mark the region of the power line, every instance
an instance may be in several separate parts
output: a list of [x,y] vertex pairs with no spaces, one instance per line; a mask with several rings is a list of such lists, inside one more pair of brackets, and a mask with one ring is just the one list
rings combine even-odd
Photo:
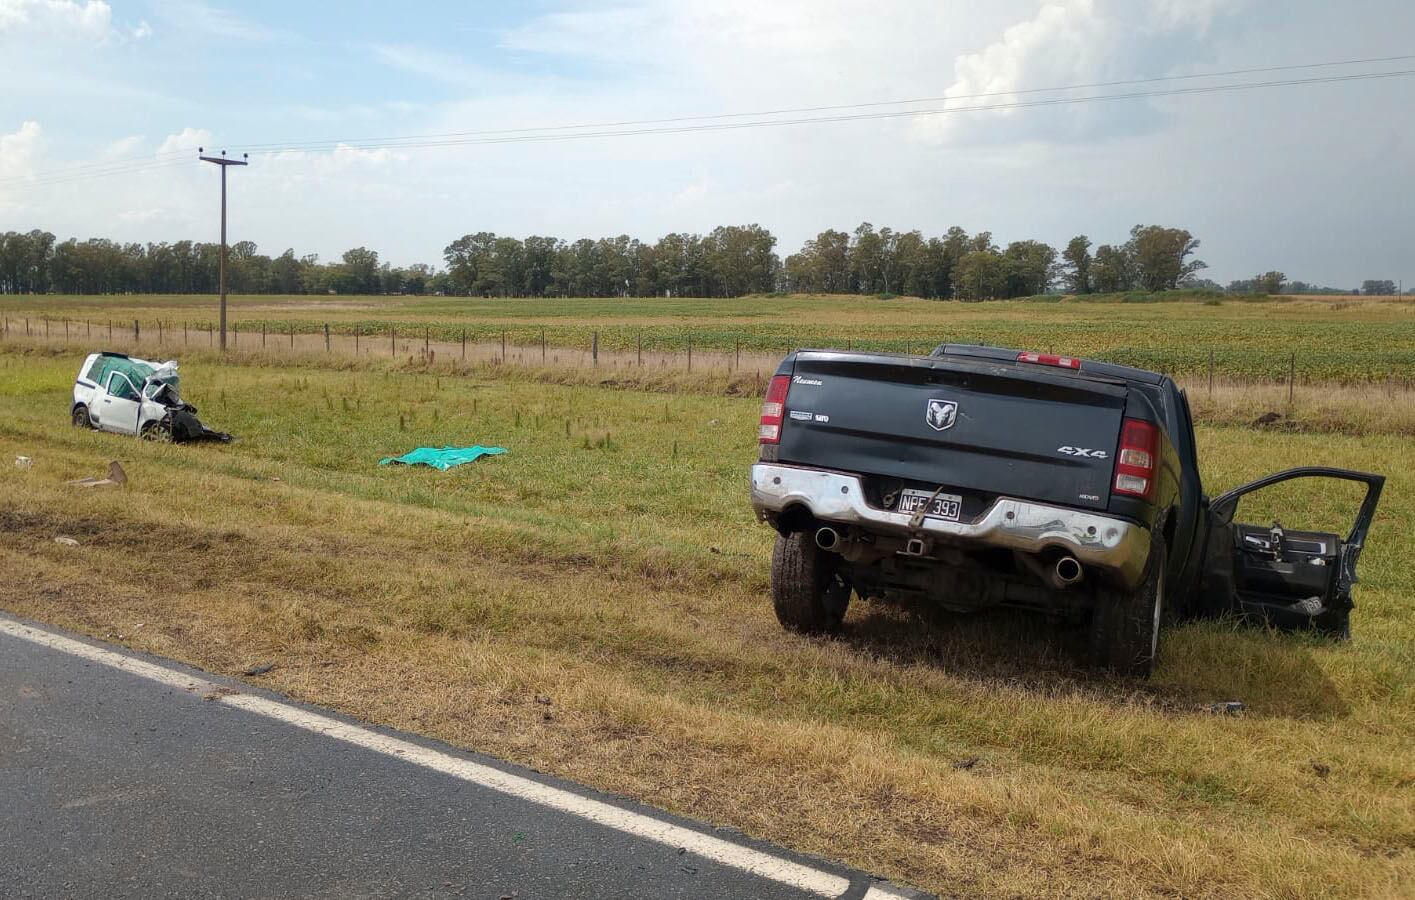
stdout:
[[147,156],[134,157],[117,160],[105,160],[51,169],[28,176],[10,176],[0,179],[0,184],[20,180],[30,181],[73,174],[80,175],[90,172],[107,175],[111,169],[114,173],[124,173],[134,166],[146,166],[167,161],[186,160],[190,158],[190,150],[166,151]]
[[[718,122],[705,124],[548,134],[515,135],[445,140],[438,135],[424,141],[343,143],[347,148],[364,150],[387,149],[426,149],[477,145],[550,142],[595,138],[687,133],[858,121],[879,120],[993,110],[1010,110],[1122,100],[1221,93],[1290,86],[1371,80],[1415,75],[1415,69],[1385,72],[1208,86],[1073,97],[1047,98],[1040,100],[931,109],[919,109],[786,119],[775,119],[741,122]],[[258,151],[268,155],[285,152],[281,150]]]
[[725,113],[572,125],[560,125],[399,136],[383,138],[281,142],[241,145],[240,150],[266,152],[272,150],[315,149],[326,146],[380,144],[389,142],[483,136],[513,135],[529,133],[629,127],[742,118],[754,118],[924,103],[944,102],[1101,88],[1274,72],[1415,60],[1415,54],[1405,55],[1242,69],[1056,86],[985,92],[952,96],[948,95],[820,106],[785,108],[752,112]]
[[[963,99],[1059,92],[1091,87],[1149,83],[1415,59],[1415,55],[1387,57],[1180,75],[1057,87],[988,92],[980,94],[797,108],[751,113],[732,113],[628,121],[598,125],[570,125],[419,135],[355,141],[314,141],[281,146],[273,143],[241,145],[237,148],[264,154],[345,146],[356,149],[430,149],[487,144],[530,143],[598,138],[699,132],[890,119],[984,111],[1010,110],[1174,96],[1189,96],[1282,87],[1383,79],[1415,75],[1415,69],[1355,73],[1304,78],[1183,87],[1152,91],[1139,91],[924,109],[908,109],[782,119],[765,116],[898,106],[932,101],[948,103]],[[83,164],[26,176],[0,178],[0,188],[15,189],[52,186],[103,177],[139,173],[186,164],[186,151],[167,151],[156,156]],[[725,119],[749,119],[732,123]]]

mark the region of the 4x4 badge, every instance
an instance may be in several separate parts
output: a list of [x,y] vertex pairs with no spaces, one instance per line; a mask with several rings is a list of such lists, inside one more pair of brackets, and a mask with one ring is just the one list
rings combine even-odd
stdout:
[[940,399],[928,399],[926,410],[926,423],[935,430],[942,431],[952,427],[955,423],[959,406],[956,401]]

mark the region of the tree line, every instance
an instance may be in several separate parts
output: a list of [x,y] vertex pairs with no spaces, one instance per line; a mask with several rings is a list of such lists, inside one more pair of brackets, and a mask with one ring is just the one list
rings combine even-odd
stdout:
[[[1021,240],[999,246],[988,231],[971,234],[956,226],[936,237],[864,223],[849,233],[828,228],[783,261],[776,252],[776,237],[759,225],[721,226],[706,234],[671,233],[651,243],[625,236],[568,241],[548,236],[511,237],[487,232],[463,235],[444,248],[442,269],[421,263],[400,268],[381,261],[378,252],[359,246],[328,262],[289,249],[277,256],[262,255],[253,241],[236,242],[228,250],[227,288],[234,294],[436,294],[517,297],[699,296],[730,297],[775,291],[919,296],[938,299],[987,300],[1031,296],[1057,289],[1074,294],[1169,290],[1179,287],[1224,288],[1196,275],[1207,266],[1194,256],[1201,243],[1188,230],[1155,225],[1135,225],[1125,241],[1095,246],[1087,235],[1076,235],[1061,251],[1039,240]],[[219,244],[199,242],[121,243],[101,238],[58,241],[49,231],[0,232],[0,293],[120,294],[125,293],[214,293],[218,288]],[[1266,293],[1334,292],[1269,272],[1228,285],[1229,292]],[[1361,293],[1395,293],[1396,285],[1376,278],[1363,283]]]

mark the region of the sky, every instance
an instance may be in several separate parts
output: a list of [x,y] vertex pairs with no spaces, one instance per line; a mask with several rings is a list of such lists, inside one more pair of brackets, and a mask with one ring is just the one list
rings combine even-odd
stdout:
[[[1185,227],[1200,239],[1208,276],[1222,283],[1272,269],[1309,282],[1347,288],[1367,278],[1415,279],[1415,76],[1019,107],[1037,100],[1415,69],[1415,5],[1406,0],[807,0],[683,0],[310,3],[196,0],[0,0],[0,231],[42,228],[60,235],[145,242],[218,239],[218,174],[197,160],[197,147],[250,155],[250,167],[230,172],[229,238],[331,259],[353,246],[368,246],[395,264],[440,263],[444,246],[465,233],[656,238],[671,231],[704,232],[719,224],[761,224],[777,235],[783,258],[824,228],[851,230],[861,222],[940,235],[951,225],[992,233],[997,243],[1038,238],[1061,248],[1075,233],[1118,244],[1138,222]],[[854,104],[887,104],[768,117],[790,119],[889,112],[889,117],[773,126],[497,143],[467,133],[736,114]],[[1402,55],[1406,60],[1050,92],[1049,88]],[[390,145],[386,138],[450,134],[433,146]],[[738,116],[676,124],[694,126],[761,121]]]

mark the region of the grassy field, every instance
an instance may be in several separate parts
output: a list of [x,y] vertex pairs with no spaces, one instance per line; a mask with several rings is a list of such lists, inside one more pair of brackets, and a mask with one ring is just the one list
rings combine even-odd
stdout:
[[[23,577],[0,581],[0,607],[229,673],[274,661],[262,684],[384,724],[419,731],[955,896],[1408,896],[1415,877],[1415,572],[1406,549],[1415,537],[1415,440],[1396,434],[1291,434],[1203,424],[1198,437],[1209,492],[1291,465],[1323,463],[1386,472],[1391,479],[1361,567],[1353,641],[1342,646],[1212,622],[1170,632],[1157,676],[1147,683],[1094,677],[1072,662],[1082,636],[1011,617],[929,618],[871,604],[853,606],[841,637],[817,641],[782,633],[765,598],[771,533],[754,522],[745,497],[758,400],[725,394],[730,378],[696,391],[665,375],[613,387],[554,383],[546,372],[476,369],[464,374],[310,356],[294,368],[253,358],[184,357],[184,385],[209,424],[240,435],[232,446],[159,446],[67,427],[67,394],[78,358],[5,348],[0,362],[0,564]],[[449,473],[377,467],[378,459],[422,444],[497,443],[511,452]],[[1287,524],[1336,526],[1350,515],[1350,495],[1289,493],[1247,517],[1281,511]],[[101,471],[112,457],[123,460],[132,480],[121,492],[75,491],[64,480]],[[1207,705],[1236,698],[1249,706],[1241,716],[1212,715]],[[7,463],[17,453],[35,458],[30,470]]]
[[[530,300],[445,297],[232,297],[231,323],[246,336],[267,332],[320,333],[327,322],[336,334],[362,333],[372,342],[395,328],[406,336],[428,334],[435,340],[499,341],[504,331],[510,345],[534,345],[544,339],[552,346],[588,349],[596,332],[602,349],[621,352],[638,348],[684,355],[690,338],[697,351],[747,351],[779,355],[796,346],[854,347],[921,352],[943,341],[976,342],[1089,356],[1187,375],[1206,374],[1211,354],[1220,376],[1260,380],[1283,380],[1294,362],[1299,380],[1415,383],[1415,301],[1352,297],[1175,300],[1166,295],[1118,295],[1083,299],[1051,297],[988,303],[939,302],[909,298],[770,296],[726,300],[642,298]],[[0,296],[0,312],[10,328],[39,330],[46,316],[51,328],[114,321],[120,330],[138,318],[145,334],[165,321],[168,335],[187,325],[205,327],[216,317],[213,297],[186,295],[122,297]]]

